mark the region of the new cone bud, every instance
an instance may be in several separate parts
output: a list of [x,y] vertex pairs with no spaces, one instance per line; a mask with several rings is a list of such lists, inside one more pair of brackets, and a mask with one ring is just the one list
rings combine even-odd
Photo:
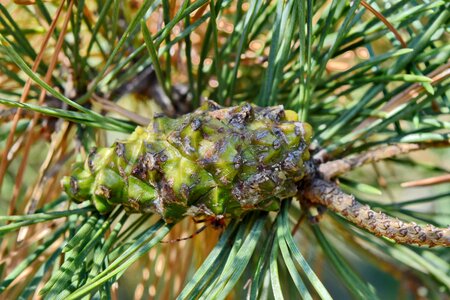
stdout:
[[258,210],[272,211],[278,209],[281,200],[293,196],[297,193],[298,182],[305,176],[304,162],[309,159],[308,148],[313,131],[309,124],[298,122],[296,112],[284,110],[282,106],[262,108],[246,103],[235,107],[223,108],[210,100],[196,111],[174,119],[163,116],[155,117],[154,121],[146,128],[138,127],[128,140],[116,142],[112,147],[93,150],[84,164],[74,163],[72,175],[63,179],[62,183],[67,194],[78,202],[90,200],[102,214],[111,211],[115,205],[122,204],[128,212],[154,212],[159,214],[168,222],[176,221],[187,215],[196,216],[205,215],[209,216],[224,215],[238,218],[247,211]]

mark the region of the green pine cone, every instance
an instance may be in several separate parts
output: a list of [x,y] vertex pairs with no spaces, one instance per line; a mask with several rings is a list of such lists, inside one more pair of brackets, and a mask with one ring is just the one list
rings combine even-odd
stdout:
[[278,209],[281,200],[296,195],[298,183],[305,175],[304,162],[309,159],[308,148],[313,130],[309,124],[296,122],[296,113],[284,110],[281,106],[263,108],[245,104],[236,107],[224,108],[210,101],[194,112],[174,119],[163,116],[155,117],[154,121],[146,128],[138,127],[128,140],[116,142],[111,148],[94,149],[84,164],[76,163],[73,168],[72,176],[64,178],[62,182],[66,193],[77,202],[91,200],[101,213],[109,212],[116,204],[122,204],[127,211],[140,213],[153,212],[160,214],[167,222],[177,221],[187,215],[194,216],[211,216],[224,215],[238,218],[245,212],[255,210],[273,211]]

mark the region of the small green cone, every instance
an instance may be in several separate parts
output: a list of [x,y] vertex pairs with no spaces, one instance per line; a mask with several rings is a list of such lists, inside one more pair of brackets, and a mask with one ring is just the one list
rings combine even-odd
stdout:
[[309,124],[298,122],[296,113],[292,111],[285,111],[282,106],[277,106],[264,108],[245,103],[239,106],[224,108],[209,100],[194,112],[174,119],[158,115],[147,128],[138,127],[128,140],[115,142],[111,148],[94,149],[84,164],[78,163],[74,165],[72,176],[63,178],[62,184],[68,195],[78,201],[91,200],[101,213],[110,212],[115,205],[122,204],[128,212],[144,213],[153,212],[159,214],[168,222],[175,222],[188,215],[199,217],[204,216],[224,215],[239,218],[246,212],[254,210],[270,211],[279,209],[281,200],[294,196],[298,191],[299,183],[305,175],[305,163],[310,157],[308,149],[313,130]]

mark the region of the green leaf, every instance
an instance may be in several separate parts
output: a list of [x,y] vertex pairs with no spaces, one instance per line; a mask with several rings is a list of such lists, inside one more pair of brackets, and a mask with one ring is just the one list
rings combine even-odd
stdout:
[[281,223],[281,217],[279,217],[277,227],[278,227],[277,231],[277,235],[278,245],[281,251],[283,259],[291,277],[294,282],[295,286],[303,299],[313,299],[297,270],[293,260],[292,259],[287,245],[284,239],[284,235],[286,235],[286,228],[282,225],[287,225]]
[[115,260],[104,270],[68,296],[67,299],[77,299],[100,287],[109,280],[113,278],[116,280],[118,279],[117,275],[127,269],[131,265],[140,257],[146,253],[164,238],[164,237],[170,230],[173,225],[164,225],[164,221],[159,221],[151,227],[143,234]]
[[[142,20],[141,23],[141,30],[143,34],[144,40],[149,53],[159,82],[162,86],[167,96],[171,96],[170,90],[170,86],[167,85],[167,81],[164,78],[161,67],[159,61],[156,48],[151,35],[148,29],[144,20]],[[170,66],[170,63],[166,64]],[[166,75],[169,76],[169,74]]]
[[77,103],[69,99],[53,88],[40,78],[39,75],[32,71],[26,63],[2,35],[0,35],[0,49],[6,50],[6,52],[17,65],[19,67],[34,81],[56,98],[81,111],[85,113],[92,118],[97,121],[101,123],[108,123],[113,126],[117,128],[126,129],[127,125],[122,122],[113,119],[109,119],[84,107]]
[[371,185],[360,182],[355,181],[347,178],[340,178],[340,184],[345,187],[348,187],[355,190],[365,193],[375,195],[383,195],[382,191],[375,187]]
[[107,129],[122,132],[126,132],[128,133],[134,130],[135,126],[122,122],[122,126],[119,127],[105,123],[98,122],[97,118],[94,118],[89,114],[70,111],[63,109],[53,108],[42,106],[34,105],[36,104],[18,102],[0,98],[0,104],[3,104],[12,107],[22,108],[28,110],[40,113],[48,116],[52,116],[64,119],[81,124],[86,124],[87,126]]
[[278,251],[279,247],[278,238],[279,237],[275,236],[275,240],[272,247],[272,251],[269,264],[270,276],[272,289],[274,296],[275,299],[284,299],[280,282],[280,277],[278,271]]
[[[333,299],[323,284],[307,262],[301,253],[296,244],[290,231],[288,219],[288,211],[289,205],[286,200],[282,208],[280,217],[279,218],[281,223],[278,227],[278,231],[277,232],[284,241],[280,240],[280,242],[283,242],[283,246],[280,246],[284,257],[288,255],[294,259],[300,267],[315,290],[321,299]],[[290,252],[287,252],[287,249],[284,248],[284,244],[288,246]],[[302,289],[304,287],[300,286]],[[300,293],[302,293],[299,288]]]
[[65,217],[72,215],[81,215],[86,214],[94,210],[91,206],[87,208],[79,209],[58,212],[42,213],[32,214],[28,215],[12,216],[0,216],[0,221],[10,220],[15,222],[6,225],[0,226],[0,236],[1,236],[8,232],[14,231],[22,227],[27,226],[34,224],[52,220]]
[[311,226],[312,229],[324,253],[333,266],[336,271],[339,275],[339,277],[346,285],[349,290],[354,296],[358,298],[371,299],[378,299],[372,287],[367,285],[350,267],[346,261],[341,257],[336,248],[333,247],[323,234],[318,226]]
[[213,298],[222,299],[226,298],[234,287],[236,283],[243,273],[249,262],[254,252],[261,235],[262,231],[267,215],[262,213],[257,219],[244,241],[235,255],[230,255],[222,271],[219,279],[211,285],[215,287],[215,288],[210,295],[214,295]]

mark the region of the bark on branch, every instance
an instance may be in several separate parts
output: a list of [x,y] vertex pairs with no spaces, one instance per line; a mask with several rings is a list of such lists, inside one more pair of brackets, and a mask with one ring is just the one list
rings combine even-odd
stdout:
[[310,183],[305,190],[304,195],[310,202],[322,205],[335,212],[340,214],[348,220],[360,227],[365,229],[379,236],[387,237],[394,240],[399,243],[424,245],[433,246],[441,246],[450,247],[450,228],[438,228],[431,225],[421,226],[412,222],[410,223],[404,222],[380,212],[373,211],[369,206],[359,203],[354,197],[343,192],[336,184],[316,177]]
[[363,165],[366,164],[379,161],[399,155],[408,153],[414,151],[426,149],[432,147],[450,146],[450,141],[444,141],[446,142],[422,143],[410,143],[390,145],[377,148],[349,158],[345,158],[327,162],[319,165],[318,169],[323,178],[330,179],[346,173]]

